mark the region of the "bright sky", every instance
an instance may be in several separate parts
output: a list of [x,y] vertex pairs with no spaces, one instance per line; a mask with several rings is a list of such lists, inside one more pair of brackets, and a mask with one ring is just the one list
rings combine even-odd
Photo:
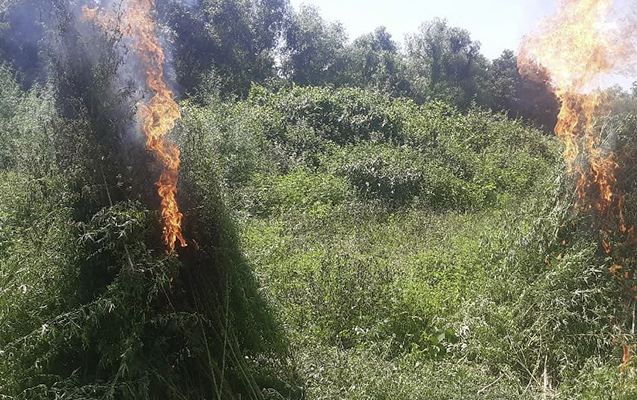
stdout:
[[396,41],[402,44],[405,34],[416,32],[421,23],[437,17],[446,18],[450,25],[466,29],[470,32],[473,39],[481,42],[482,53],[490,59],[496,58],[507,48],[516,51],[523,35],[530,33],[541,19],[555,11],[554,0],[290,0],[296,10],[303,3],[319,6],[322,17],[330,21],[340,21],[345,26],[350,40],[372,31],[379,26],[385,25]]
[[[519,43],[524,35],[532,33],[541,20],[555,13],[557,0],[290,0],[293,7],[298,10],[301,4],[311,4],[318,7],[323,18],[329,21],[340,21],[345,27],[350,40],[384,25],[392,35],[395,41],[403,45],[405,35],[417,32],[419,25],[436,17],[446,18],[451,26],[463,28],[470,32],[472,39],[481,43],[481,51],[488,59],[496,59],[506,48],[517,52]],[[615,16],[623,18],[630,14],[637,19],[637,0],[614,0]],[[609,86],[617,83],[628,89],[637,76],[612,76],[604,79],[604,85]]]

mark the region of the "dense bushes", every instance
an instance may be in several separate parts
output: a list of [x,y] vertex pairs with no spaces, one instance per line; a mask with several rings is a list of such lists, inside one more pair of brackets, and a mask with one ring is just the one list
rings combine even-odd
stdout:
[[[476,108],[463,112],[438,102],[421,105],[355,89],[287,88],[274,93],[256,86],[246,100],[228,103],[211,99],[206,107],[183,103],[184,120],[173,135],[182,150],[180,197],[189,246],[176,258],[165,255],[158,241],[161,232],[142,149],[113,154],[122,144],[116,137],[94,135],[90,114],[57,117],[54,92],[37,88],[23,94],[5,68],[0,102],[9,108],[0,115],[0,297],[0,393],[20,398],[68,397],[153,398],[217,398],[277,396],[292,398],[528,398],[556,390],[568,397],[594,396],[609,387],[629,398],[633,387],[616,376],[620,344],[631,343],[629,310],[622,292],[630,289],[633,280],[619,281],[607,272],[615,261],[601,251],[591,215],[574,216],[572,181],[563,177],[556,142],[520,122]],[[606,123],[616,144],[623,182],[632,182],[635,119],[625,117]],[[632,245],[620,234],[611,238],[626,265],[632,260]],[[635,202],[634,186],[623,184],[629,209]],[[237,232],[231,217],[238,217],[241,228]]]
[[251,104],[259,106],[271,113],[286,125],[296,125],[303,124],[313,129],[317,136],[340,145],[368,140],[373,138],[385,141],[390,141],[399,135],[402,127],[402,120],[391,105],[392,101],[388,98],[358,89],[344,89],[336,90],[320,87],[296,88],[276,93],[271,93],[260,87],[254,87],[248,100]]
[[[614,262],[602,252],[591,215],[573,213],[573,182],[564,176],[556,142],[541,133],[505,116],[474,108],[463,113],[442,103],[416,104],[350,89],[290,88],[274,93],[255,87],[250,98],[229,108],[188,108],[185,130],[201,132],[221,144],[208,148],[216,168],[226,172],[242,153],[247,161],[238,180],[223,174],[228,196],[242,220],[244,247],[299,356],[294,358],[305,375],[309,397],[374,398],[527,398],[551,394],[587,398],[605,388],[630,397],[632,385],[622,387],[617,375],[621,344],[630,342],[625,325],[631,320],[622,295],[624,285],[607,272]],[[622,160],[632,157],[632,118],[607,124]],[[411,382],[424,369],[430,380],[421,385]],[[632,176],[631,164],[623,161],[621,175]],[[632,186],[626,186],[628,203],[633,204]],[[361,121],[381,121],[385,124],[360,125]],[[617,246],[627,258],[629,246]],[[373,373],[380,365],[385,375]]]
[[[223,205],[214,169],[208,169],[207,160],[187,144],[199,142],[195,135],[183,135],[182,201],[190,246],[181,250],[179,258],[165,254],[161,239],[161,228],[153,191],[152,161],[138,141],[128,137],[125,145],[118,134],[97,134],[85,98],[74,98],[70,92],[62,99],[52,90],[33,89],[29,94],[18,90],[7,68],[0,70],[1,100],[6,107],[0,118],[0,268],[0,394],[20,399],[57,398],[232,398],[238,394],[251,398],[261,398],[261,386],[254,381],[250,356],[266,355],[275,361],[286,348],[238,246],[235,229]],[[100,101],[90,104],[93,113],[109,115],[109,107]],[[76,114],[61,116],[57,104],[73,104]],[[128,121],[111,119],[120,134]],[[272,384],[277,380],[260,374]]]
[[419,106],[408,100],[398,100],[356,89],[300,88],[283,89],[275,93],[256,86],[247,100],[232,106],[214,104],[207,108],[188,107],[186,128],[208,133],[213,143],[210,148],[225,183],[230,186],[242,188],[238,205],[245,201],[264,205],[271,204],[279,210],[285,200],[275,201],[276,193],[268,193],[268,199],[254,199],[263,191],[253,190],[264,182],[294,183],[289,179],[280,180],[287,174],[321,176],[315,183],[327,182],[339,177],[348,182],[348,193],[332,204],[357,196],[363,202],[371,200],[385,207],[392,208],[410,205],[441,210],[469,210],[493,206],[527,191],[557,155],[551,140],[521,123],[476,108],[464,114],[439,102]]
[[[636,398],[634,359],[619,369],[622,349],[635,348],[635,240],[631,229],[619,229],[617,215],[574,211],[573,184],[563,173],[557,142],[511,116],[517,115],[551,126],[557,104],[546,84],[523,81],[512,52],[489,64],[467,33],[436,19],[408,39],[408,53],[403,55],[384,28],[346,45],[342,27],[324,22],[314,8],[292,13],[286,0],[157,1],[162,43],[174,45],[165,73],[188,100],[181,103],[183,120],[171,134],[182,152],[178,197],[188,246],[169,256],[162,245],[155,182],[158,167],[137,135],[133,119],[146,95],[143,79],[124,65],[131,53],[120,46],[123,32],[105,32],[81,19],[76,2],[17,0],[0,7],[0,80],[0,396],[15,399],[65,398],[147,399],[234,398],[344,399],[531,398]],[[613,194],[631,227],[637,220],[636,118],[630,114],[632,96],[611,88],[612,108],[623,116],[599,118],[600,146],[618,162],[619,191]],[[613,246],[608,254],[599,243],[601,235]],[[340,87],[296,87],[314,82]],[[499,115],[478,106],[503,110]]]

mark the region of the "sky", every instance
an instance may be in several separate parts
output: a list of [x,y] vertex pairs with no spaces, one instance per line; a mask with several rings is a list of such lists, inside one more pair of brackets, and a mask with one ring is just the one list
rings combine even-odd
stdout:
[[372,31],[379,26],[386,26],[396,41],[402,44],[405,34],[416,32],[421,23],[431,20],[436,17],[446,18],[452,26],[463,28],[469,31],[473,40],[481,42],[482,53],[490,59],[497,58],[504,49],[517,50],[519,42],[524,35],[530,33],[542,18],[555,12],[555,0],[291,0],[291,3],[297,11],[302,3],[316,5],[321,11],[321,15],[328,21],[340,21],[345,27],[350,40]]
[[[522,37],[533,32],[541,20],[555,13],[557,0],[289,0],[297,11],[301,4],[310,4],[318,7],[323,18],[329,21],[338,21],[343,24],[350,40],[372,31],[379,26],[385,26],[392,35],[395,41],[403,45],[405,35],[415,33],[421,24],[437,17],[446,18],[451,26],[462,28],[468,30],[472,39],[481,43],[481,53],[490,59],[496,59],[506,48],[517,52]],[[625,17],[630,14],[637,20],[637,0],[614,0],[614,16]],[[633,81],[637,80],[637,76],[623,76],[613,75],[604,78],[603,87],[617,84],[629,89]]]

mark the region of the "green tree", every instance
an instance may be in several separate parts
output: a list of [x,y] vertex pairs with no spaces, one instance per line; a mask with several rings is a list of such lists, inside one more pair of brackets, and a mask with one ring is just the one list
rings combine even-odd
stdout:
[[354,40],[352,44],[347,47],[349,60],[347,72],[347,81],[349,85],[375,90],[394,95],[406,94],[410,85],[405,78],[401,55],[399,53],[399,48],[385,27],[378,27],[374,32],[366,34]]
[[506,112],[510,118],[522,118],[546,129],[550,130],[554,127],[559,109],[559,103],[551,90],[548,78],[543,71],[538,70],[534,79],[520,75],[515,54],[509,50],[505,50],[499,57],[492,62],[488,78],[487,91],[491,97],[491,105],[494,110]]
[[50,15],[52,2],[42,2],[35,0],[8,0],[0,3],[0,59],[5,60],[20,74],[20,80],[23,87],[30,87],[40,76],[39,71],[41,67],[41,58],[39,53],[38,42],[43,39],[44,35],[42,20],[46,16]]
[[247,95],[252,82],[262,83],[275,76],[275,51],[277,44],[287,25],[289,9],[288,0],[205,0],[193,3],[186,3],[176,0],[164,0],[158,3],[158,7],[166,23],[175,33],[174,48],[178,81],[187,93],[194,94],[196,90],[202,89],[201,84],[211,80],[221,89],[222,94],[230,94]]
[[618,115],[627,116],[633,114],[637,107],[637,87],[636,83],[633,83],[631,90],[626,90],[618,84],[616,84],[604,90],[603,94],[607,101],[612,112],[612,115]]
[[472,101],[476,101],[480,104],[485,103],[483,86],[487,75],[488,61],[480,52],[480,43],[473,41],[466,30],[449,26],[447,21],[443,19],[435,19],[430,22],[422,24],[418,32],[407,37],[406,44],[406,59],[409,78],[412,84],[412,97],[421,102],[431,99],[440,99],[463,108],[468,107]]
[[342,79],[345,66],[346,42],[347,38],[343,26],[339,23],[326,21],[321,17],[317,8],[310,6],[302,5],[298,13],[292,14],[291,23],[285,35],[285,42],[282,53],[282,72],[285,77],[300,85],[320,85],[328,83],[339,84]]
[[0,68],[4,105],[11,110],[0,112],[0,149],[0,320],[0,354],[12,354],[0,359],[0,394],[17,398],[103,398],[107,399],[196,398],[262,398],[249,368],[247,355],[280,350],[277,330],[240,250],[234,227],[224,209],[214,173],[202,149],[197,132],[182,132],[182,164],[179,196],[191,246],[181,249],[179,258],[164,253],[155,183],[158,175],[151,154],[144,149],[143,140],[133,140],[135,95],[146,90],[126,75],[124,43],[117,32],[107,32],[79,18],[72,4],[63,0],[37,2],[50,13],[34,12],[35,21],[44,27],[44,37],[38,44],[51,90],[34,90],[22,96],[6,67]]
[[521,99],[518,97],[522,81],[522,79],[518,71],[517,59],[513,51],[509,50],[505,50],[498,58],[493,61],[489,70],[489,90],[492,100],[493,108],[498,111],[505,111],[510,116],[518,116],[521,105]]

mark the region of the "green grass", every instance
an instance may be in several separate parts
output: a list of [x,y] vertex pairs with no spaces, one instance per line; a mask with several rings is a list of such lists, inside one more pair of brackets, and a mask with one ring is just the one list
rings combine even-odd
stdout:
[[187,108],[185,128],[207,139],[206,148],[239,222],[241,246],[263,292],[281,323],[289,346],[288,362],[276,371],[296,382],[297,389],[278,392],[286,398],[328,399],[335,398],[403,399],[528,398],[550,396],[592,398],[604,388],[618,398],[634,389],[629,376],[618,373],[619,357],[629,321],[618,282],[607,272],[613,261],[603,256],[589,217],[574,215],[572,182],[564,176],[557,143],[520,122],[474,108],[463,114],[439,102],[422,106],[351,89],[291,88],[274,94],[256,87],[247,101],[207,108]]
[[[469,301],[481,297],[500,266],[493,256],[499,253],[506,213],[493,211],[467,214],[452,213],[442,214],[416,210],[384,215],[335,209],[330,215],[296,220],[295,216],[249,221],[243,228],[243,245],[261,283],[281,317],[291,341],[299,368],[305,371],[310,398],[363,398],[444,398],[441,381],[456,399],[477,392],[500,374],[467,360],[460,336],[467,333],[458,318]],[[511,380],[516,380],[515,374],[510,373],[481,392],[490,398],[517,393],[519,383],[511,388]]]
[[[617,261],[630,268],[635,250],[620,234],[611,237],[618,256],[605,256],[592,215],[574,213],[573,181],[564,175],[557,142],[518,121],[475,108],[463,113],[441,103],[421,105],[354,89],[293,88],[274,93],[257,87],[245,101],[213,101],[207,108],[183,104],[184,121],[175,134],[181,150],[180,198],[189,245],[178,258],[166,256],[157,241],[160,236],[157,213],[141,202],[153,188],[140,183],[139,164],[121,165],[109,146],[90,146],[92,129],[83,115],[70,122],[51,115],[52,123],[41,125],[26,109],[0,117],[22,130],[0,152],[0,393],[19,398],[71,397],[138,398],[231,398],[237,395],[259,399],[420,399],[635,398],[635,369],[620,370],[621,345],[634,343],[632,310],[624,297],[636,279],[618,280],[607,271]],[[637,147],[632,145],[633,118],[617,124],[623,166]],[[44,91],[5,99],[28,105],[47,96]],[[621,170],[622,180],[630,182],[637,172],[631,166]],[[628,205],[635,202],[634,188],[626,187]]]
[[[487,210],[465,213],[408,209],[387,213],[360,204],[332,207],[327,214],[301,213],[296,209],[273,217],[248,219],[242,226],[242,245],[262,287],[282,320],[291,345],[293,364],[303,378],[309,399],[343,398],[452,399],[471,398],[533,398],[563,388],[564,397],[596,398],[589,394],[612,389],[619,395],[633,386],[619,385],[618,350],[611,339],[620,337],[612,318],[621,318],[622,304],[617,285],[607,272],[608,262],[598,255],[590,234],[579,232],[571,215],[569,198],[554,197],[563,192],[549,176],[531,200]],[[589,369],[591,377],[583,377],[581,369]]]

